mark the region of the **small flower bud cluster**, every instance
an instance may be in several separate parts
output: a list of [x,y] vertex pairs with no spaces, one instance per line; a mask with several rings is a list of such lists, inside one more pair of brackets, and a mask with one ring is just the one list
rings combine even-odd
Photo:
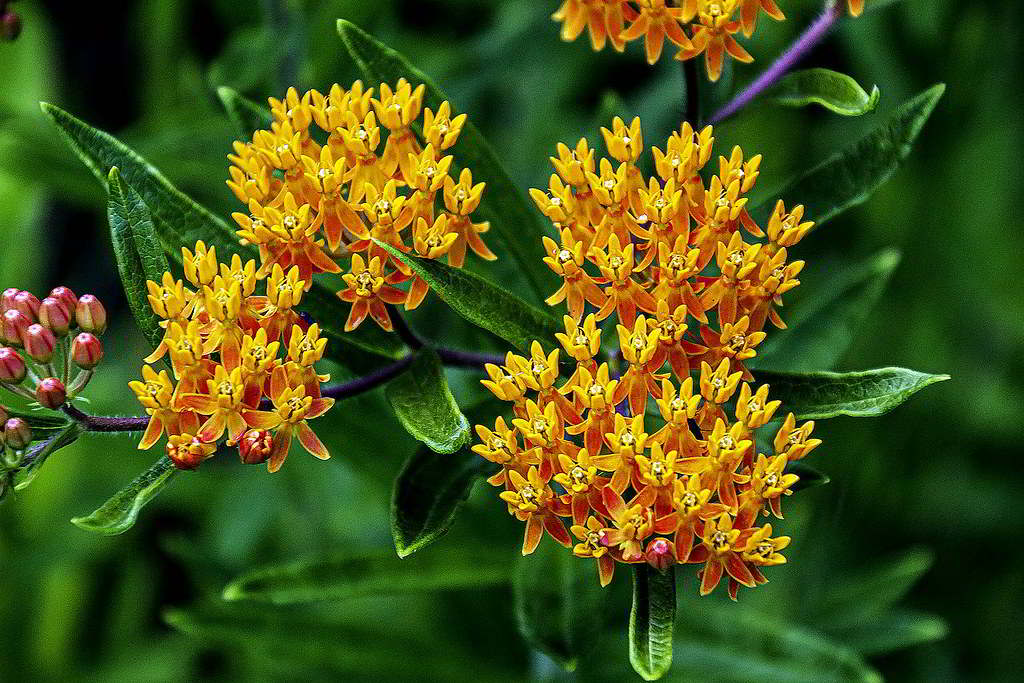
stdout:
[[[565,282],[547,303],[568,302],[563,331],[555,336],[560,347],[548,352],[536,341],[528,357],[509,353],[503,366],[488,365],[484,386],[513,407],[514,419],[476,427],[481,442],[472,450],[502,467],[488,482],[499,488],[510,513],[526,523],[523,554],[531,553],[545,532],[579,556],[596,560],[601,584],[610,582],[616,563],[647,563],[660,569],[678,563],[699,564],[700,592],[707,595],[727,576],[730,596],[766,581],[761,568],[782,563],[789,536],[772,537],[772,524],[757,524],[760,515],[782,516],[781,502],[799,478],[785,468],[821,444],[811,436],[813,421],[798,426],[793,414],[772,423],[781,402],[769,399],[767,385],[756,386],[744,362],[756,356],[766,320],[783,327],[776,311],[783,293],[796,286],[802,262],[786,263],[786,250],[810,229],[799,206],[789,214],[779,202],[764,231],[747,212],[745,196],[757,179],[760,156],[745,161],[740,148],[719,159],[719,172],[706,185],[699,172],[711,157],[712,129],[695,132],[687,123],[654,153],[655,178],[645,179],[635,163],[644,150],[639,119],[626,126],[619,118],[602,134],[617,167],[604,158],[598,163],[584,138],[573,150],[560,144],[549,191],[530,191],[538,207],[554,222],[562,243],[544,237],[547,263]],[[564,380],[559,356],[567,354],[572,373]],[[617,337],[613,349],[601,347],[606,333]],[[741,230],[764,242],[745,241]],[[616,324],[599,326],[614,314]]]
[[[330,376],[318,374],[314,366],[321,360],[327,344],[317,324],[308,325],[295,309],[307,288],[297,264],[285,271],[278,262],[268,269],[258,269],[254,260],[243,262],[236,254],[228,264],[218,262],[216,250],[199,241],[192,250],[182,248],[185,282],[165,272],[160,283],[148,281],[149,302],[166,331],[163,341],[142,367],[142,379],[129,385],[151,419],[138,448],[149,449],[166,433],[166,454],[179,469],[194,469],[216,452],[218,442],[226,436],[226,445],[238,447],[242,463],[251,464],[267,462],[270,472],[280,468],[288,454],[293,438],[297,436],[305,449],[322,460],[330,454],[305,421],[323,415],[333,404],[333,399],[321,397],[321,386]],[[166,370],[157,371],[150,365],[169,354],[174,381]],[[255,293],[259,284],[265,285],[265,294]]]
[[[99,338],[107,328],[107,315],[103,304],[93,295],[76,296],[71,289],[63,286],[53,289],[42,301],[30,292],[11,288],[0,293],[0,386],[20,396],[36,400],[44,407],[55,410],[84,390],[103,357],[103,345]],[[32,390],[25,386],[26,379],[34,385]]]
[[[256,130],[250,142],[235,141],[228,186],[249,211],[233,214],[241,241],[259,246],[263,274],[275,267],[296,267],[308,290],[314,273],[343,273],[339,260],[348,262],[344,288],[337,296],[353,305],[345,325],[346,332],[355,329],[369,316],[386,331],[393,329],[386,304],[404,304],[406,311],[421,305],[429,285],[372,240],[378,240],[401,251],[432,259],[446,257],[450,266],[462,267],[468,247],[487,261],[496,258],[479,236],[489,230],[489,223],[470,219],[480,202],[486,184],[474,183],[471,171],[465,168],[454,178],[453,157],[444,153],[456,143],[467,115],[453,116],[448,102],[441,102],[436,111],[423,107],[424,88],[400,79],[395,87],[381,83],[376,93],[357,80],[348,91],[335,83],[325,95],[313,89],[301,95],[292,87],[282,100],[269,99],[274,120],[270,130]],[[410,281],[407,291],[394,286]]]
[[33,435],[30,425],[22,418],[12,416],[6,407],[0,404],[0,501],[12,487],[14,473],[21,466],[25,449],[33,442]]

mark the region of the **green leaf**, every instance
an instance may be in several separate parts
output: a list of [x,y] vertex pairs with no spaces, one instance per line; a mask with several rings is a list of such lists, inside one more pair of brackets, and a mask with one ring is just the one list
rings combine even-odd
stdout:
[[461,413],[449,388],[440,359],[434,349],[424,348],[418,351],[409,368],[385,386],[385,395],[399,420],[409,433],[437,453],[451,454],[456,452],[470,441],[470,427],[466,417]]
[[162,456],[158,461],[88,516],[72,518],[72,523],[84,530],[107,535],[116,535],[126,532],[134,525],[141,509],[155,497],[178,470],[168,458]]
[[[527,200],[527,196],[509,177],[496,153],[471,121],[467,121],[453,150],[455,158],[452,174],[457,175],[458,167],[470,168],[475,182],[484,181],[487,187],[476,215],[490,222],[495,234],[518,264],[520,271],[530,284],[538,302],[553,290],[553,276],[543,262],[541,236],[545,234],[545,224],[541,216]],[[424,73],[411,64],[405,57],[348,21],[339,18],[337,25],[338,31],[348,51],[370,86],[383,82],[393,84],[402,76],[415,86],[420,83],[426,84],[425,105],[435,110],[442,101],[450,99]]]
[[148,300],[147,279],[159,283],[163,275],[169,269],[168,262],[154,228],[149,209],[132,187],[121,180],[118,168],[113,166],[108,177],[108,215],[114,252],[122,283],[129,306],[143,334],[154,348],[160,344],[165,332],[159,325],[160,319],[153,311]]
[[33,441],[44,440],[63,431],[69,425],[71,421],[65,418],[39,412],[26,411],[13,408],[5,407],[5,411],[11,418],[16,417],[25,420],[32,429]]
[[314,558],[252,570],[231,581],[223,590],[223,598],[228,601],[249,600],[279,604],[290,604],[331,600],[345,600],[357,597],[399,593],[478,588],[504,583],[510,579],[509,562],[491,549],[474,549],[457,548],[450,551],[425,553],[406,559],[399,558],[389,551],[364,554],[338,554],[323,558]]
[[812,371],[830,369],[850,346],[860,325],[879,299],[900,259],[899,252],[892,250],[884,250],[864,263],[838,271],[821,269],[828,274],[828,281],[820,286],[809,280],[822,278],[808,278],[800,288],[808,292],[799,301],[781,311],[788,328],[770,332],[766,341],[757,348],[757,355],[747,364],[754,369],[789,371]]
[[826,419],[842,415],[856,417],[872,417],[884,414],[908,400],[911,396],[929,385],[950,379],[948,375],[929,374],[896,367],[890,367],[864,371],[839,373],[834,372],[790,373],[757,372],[757,381],[770,384],[770,393],[773,399],[781,400],[784,410],[792,412],[800,419]]
[[230,87],[222,86],[217,88],[217,93],[220,100],[229,117],[243,140],[250,140],[255,130],[269,129],[272,119],[271,113],[268,108],[245,97]]
[[[848,209],[864,202],[891,177],[910,153],[914,142],[945,90],[945,84],[938,84],[908,100],[866,136],[838,152],[793,180],[781,191],[770,196],[783,198],[787,206],[802,204],[806,207],[806,216],[819,226]],[[761,203],[759,214],[772,209]]]
[[[117,166],[122,179],[138,193],[151,212],[155,229],[166,252],[177,264],[181,262],[181,247],[191,246],[200,240],[217,246],[219,259],[227,261],[227,256],[238,254],[244,258],[257,258],[256,248],[241,245],[237,239],[234,228],[175,188],[158,170],[133,150],[109,134],[94,128],[52,104],[41,103],[42,110],[57,126],[60,133],[90,170],[105,184],[111,168]],[[321,324],[330,340],[327,355],[344,366],[361,373],[380,364],[380,358],[397,358],[405,351],[396,335],[386,333],[373,325],[364,325],[352,333],[340,334],[342,323],[347,318],[348,308],[324,285],[317,283],[304,297],[300,307]]]
[[663,572],[644,564],[633,565],[633,599],[629,625],[629,657],[634,670],[645,680],[656,680],[662,677],[672,665],[673,647],[673,633],[676,609],[676,581],[674,566]]
[[579,659],[585,657],[596,644],[604,624],[605,596],[598,580],[595,562],[582,560],[549,538],[544,538],[533,554],[520,557],[513,586],[516,614],[520,632],[531,645],[547,654],[567,670],[574,670]]
[[874,616],[856,625],[829,630],[831,636],[865,656],[874,656],[888,653],[917,645],[944,639],[950,630],[944,619],[934,615],[921,613],[911,610],[896,608]]
[[77,422],[68,422],[64,427],[50,435],[44,441],[34,444],[29,450],[33,459],[29,464],[18,471],[15,491],[20,491],[28,487],[36,477],[49,457],[55,452],[75,442],[84,430]]
[[[422,447],[405,462],[395,481],[391,504],[391,529],[398,556],[404,558],[430,544],[447,533],[476,482],[495,473],[498,466],[475,453],[467,446],[453,456],[440,455]],[[491,422],[505,409],[505,404],[495,399],[489,399],[468,411],[468,421],[472,424]]]
[[471,323],[496,335],[521,350],[526,350],[534,339],[549,347],[555,334],[560,328],[554,317],[514,296],[496,285],[473,273],[446,265],[438,261],[403,253],[390,245],[377,241],[379,245],[386,249],[396,258],[406,264],[429,285],[431,289],[456,312]]
[[785,473],[798,475],[800,478],[791,488],[793,492],[826,484],[830,482],[830,477],[826,474],[806,464],[802,461],[793,461],[788,463],[785,468]]
[[921,548],[914,548],[869,570],[837,580],[816,606],[817,623],[827,631],[856,626],[889,611],[892,606],[904,597],[930,568],[935,560],[931,551]]
[[848,116],[860,116],[875,110],[880,96],[880,90],[875,85],[869,95],[852,77],[824,68],[811,68],[790,73],[781,80],[775,90],[775,101],[785,106],[798,107],[816,103],[837,114]]

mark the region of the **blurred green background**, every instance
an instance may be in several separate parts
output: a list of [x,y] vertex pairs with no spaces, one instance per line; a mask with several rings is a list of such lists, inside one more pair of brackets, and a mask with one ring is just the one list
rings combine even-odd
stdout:
[[[699,603],[691,569],[681,570],[678,654],[689,659],[670,673],[680,680],[846,679],[869,666],[891,680],[1012,680],[1024,669],[1024,549],[1016,439],[1024,419],[1024,305],[1018,219],[1009,211],[1022,185],[1021,3],[903,0],[842,25],[805,64],[835,68],[883,92],[879,112],[850,120],[817,108],[787,109],[762,101],[716,129],[720,154],[736,143],[765,155],[759,189],[766,192],[866,131],[903,100],[941,80],[949,88],[903,169],[870,200],[813,233],[795,251],[808,262],[801,295],[811,297],[847,264],[895,247],[903,257],[879,302],[859,328],[841,370],[898,365],[954,377],[879,420],[833,419],[815,429],[825,442],[812,459],[833,481],[791,499],[783,528],[794,537],[789,564],[770,571],[771,584],[744,595],[738,608],[722,606],[721,595]],[[647,67],[636,44],[623,55],[558,41],[554,0],[339,0],[14,2],[26,26],[18,42],[0,45],[0,283],[43,293],[59,283],[100,295],[116,318],[106,340],[108,358],[90,394],[96,414],[139,412],[125,384],[138,370],[146,345],[132,327],[112,262],[102,189],[58,138],[36,103],[47,100],[126,140],[189,194],[226,216],[236,205],[223,181],[233,132],[216,99],[215,88],[226,84],[256,99],[356,78],[333,27],[336,17],[348,18],[404,53],[431,76],[492,141],[519,187],[543,186],[550,171],[547,159],[557,141],[595,140],[602,96],[613,89],[643,121],[648,144],[659,144],[680,121],[682,77],[676,61]],[[0,679],[148,680],[297,678],[561,680],[566,675],[517,635],[511,588],[377,597],[306,607],[225,606],[218,598],[226,581],[254,565],[329,552],[391,547],[388,512],[392,478],[416,443],[400,428],[379,391],[340,405],[321,432],[336,457],[326,464],[295,454],[278,476],[222,458],[174,481],[128,533],[111,539],[88,534],[67,522],[98,505],[153,461],[128,438],[84,439],[53,457],[32,486],[0,507]],[[517,556],[521,526],[479,485],[451,534],[438,543],[449,550]],[[632,676],[626,658],[627,571],[604,594],[608,622],[598,648],[580,666],[579,680]],[[736,69],[709,98],[749,80],[808,23],[820,2],[783,2],[789,22],[764,21],[748,46],[759,61]],[[471,372],[450,378],[460,403],[480,396]],[[436,304],[412,322],[436,333],[428,319]],[[455,333],[452,344],[478,343],[474,335]]]

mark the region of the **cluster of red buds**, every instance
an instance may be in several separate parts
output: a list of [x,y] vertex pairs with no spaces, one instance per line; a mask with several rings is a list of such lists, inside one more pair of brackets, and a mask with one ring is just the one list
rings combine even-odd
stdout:
[[[77,296],[69,288],[61,286],[54,289],[41,301],[31,293],[13,288],[5,290],[0,297],[0,386],[19,396],[36,401],[45,408],[56,410],[83,391],[103,357],[103,346],[99,338],[107,328],[107,314],[100,300],[92,295]],[[26,387],[26,380],[34,385],[33,390]]]
[[0,0],[0,40],[7,41],[13,41],[20,35],[22,27],[21,17],[10,7],[8,0]]
[[31,444],[33,437],[31,428],[27,421],[19,417],[12,417],[7,408],[0,404],[0,501],[10,489],[14,472],[21,464],[25,449]]

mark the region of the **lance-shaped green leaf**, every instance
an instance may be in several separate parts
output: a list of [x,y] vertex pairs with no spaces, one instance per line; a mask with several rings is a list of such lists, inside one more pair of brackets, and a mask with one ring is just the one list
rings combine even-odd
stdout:
[[840,358],[854,340],[857,330],[879,299],[900,259],[899,253],[894,250],[886,250],[863,263],[841,270],[827,270],[827,281],[817,284],[813,280],[824,280],[822,276],[815,278],[810,273],[802,286],[807,292],[814,291],[813,296],[805,296],[793,305],[783,308],[781,313],[787,324],[787,329],[773,330],[757,350],[757,354],[748,364],[753,368],[787,371],[812,371],[830,369]]
[[629,623],[629,658],[634,669],[644,680],[658,680],[668,671],[672,663],[673,635],[676,607],[676,581],[674,566],[662,572],[645,563],[633,565],[633,599]]
[[[542,217],[527,201],[525,193],[515,185],[504,169],[496,153],[471,121],[467,121],[454,148],[455,166],[470,168],[475,182],[484,181],[487,187],[476,215],[490,222],[494,232],[514,259],[540,301],[551,291],[552,275],[542,261],[541,237],[546,233]],[[339,18],[337,27],[345,46],[365,78],[373,85],[383,82],[393,84],[403,77],[415,86],[421,83],[426,85],[425,104],[435,110],[441,102],[449,99],[428,76],[414,66],[403,56],[350,22]]]
[[361,596],[457,589],[470,589],[505,583],[511,579],[508,560],[490,550],[481,549],[474,551],[459,549],[419,554],[414,558],[400,559],[389,551],[364,554],[338,554],[323,558],[314,558],[260,568],[250,571],[231,581],[223,590],[223,598],[230,601],[249,600],[279,604],[288,604],[332,600],[344,600]]
[[790,488],[793,492],[826,484],[831,481],[828,475],[808,465],[801,460],[787,463],[785,470],[785,474],[796,474],[801,478]]
[[824,68],[811,68],[790,73],[781,80],[775,90],[774,97],[775,101],[786,106],[799,107],[817,103],[835,113],[846,116],[860,116],[874,110],[881,95],[876,85],[869,94],[852,78],[844,74]]
[[[905,102],[868,134],[799,176],[782,190],[770,196],[783,198],[787,206],[802,204],[806,207],[806,216],[819,226],[846,210],[864,202],[891,177],[910,153],[914,142],[945,90],[945,84],[938,84]],[[769,213],[772,207],[761,203],[753,213],[760,218]]]
[[[132,149],[106,132],[96,129],[54,105],[41,103],[42,109],[55,123],[60,133],[86,165],[106,185],[110,169],[117,166],[121,178],[137,192],[151,212],[155,230],[167,254],[177,263],[181,262],[181,247],[190,247],[200,240],[217,247],[220,260],[236,253],[247,259],[258,258],[254,247],[240,245],[234,228],[180,191],[158,170]],[[364,325],[352,333],[340,334],[348,309],[331,291],[317,282],[304,297],[300,308],[319,322],[331,340],[327,353],[332,359],[359,373],[380,364],[380,358],[397,358],[405,350],[397,336],[385,333],[372,325]]]
[[905,402],[914,394],[932,384],[950,379],[948,375],[923,373],[903,368],[889,367],[857,372],[776,373],[772,372],[758,372],[756,377],[759,382],[770,384],[771,397],[782,401],[783,410],[792,412],[800,419],[825,419],[843,415],[855,417],[872,417],[884,414]]
[[68,425],[70,420],[41,412],[34,412],[5,407],[5,411],[11,418],[16,417],[25,420],[31,428],[34,441],[44,440],[63,431]]
[[78,422],[66,423],[64,427],[48,436],[45,440],[34,443],[28,450],[25,456],[26,460],[31,458],[30,462],[18,471],[15,490],[20,491],[29,486],[36,477],[47,460],[53,453],[75,442],[84,430]]
[[449,388],[440,359],[435,351],[429,348],[423,348],[417,352],[416,357],[405,372],[389,382],[385,388],[385,394],[400,422],[411,435],[437,453],[451,454],[463,447],[470,440],[470,427],[466,418],[461,412]]
[[107,535],[117,535],[125,532],[133,526],[142,508],[156,496],[178,470],[168,458],[162,456],[158,461],[88,516],[72,518],[72,523],[84,530]]
[[603,627],[606,610],[605,596],[598,582],[595,561],[583,561],[549,538],[543,538],[534,553],[520,558],[513,586],[516,614],[520,632],[531,645],[545,653],[569,671],[574,670],[579,659],[585,656],[598,642],[598,637]]
[[940,617],[911,610],[896,608],[875,616],[858,624],[831,630],[829,635],[865,656],[875,656],[918,645],[943,639],[949,632],[949,628],[945,621]]
[[165,332],[159,325],[160,319],[153,311],[148,300],[147,280],[159,283],[169,266],[161,244],[155,232],[150,211],[136,191],[121,179],[118,168],[114,167],[110,171],[108,178],[108,215],[115,258],[128,304],[143,334],[153,347],[159,346]]
[[255,130],[269,129],[272,119],[271,113],[267,107],[245,97],[230,87],[223,86],[217,88],[217,94],[226,112],[243,140],[250,140]]
[[430,286],[431,290],[461,316],[476,326],[489,331],[521,350],[526,350],[534,339],[549,347],[555,334],[560,329],[556,320],[546,312],[531,305],[478,275],[459,268],[455,268],[438,261],[404,253],[392,246],[378,241],[377,243],[408,266]]
[[[499,467],[465,447],[458,453],[450,456],[437,454],[426,448],[421,448],[405,462],[395,481],[391,505],[391,529],[397,553],[402,559],[423,548],[447,533],[476,482],[495,473]],[[491,423],[506,407],[495,399],[489,399],[467,411],[470,424]]]

